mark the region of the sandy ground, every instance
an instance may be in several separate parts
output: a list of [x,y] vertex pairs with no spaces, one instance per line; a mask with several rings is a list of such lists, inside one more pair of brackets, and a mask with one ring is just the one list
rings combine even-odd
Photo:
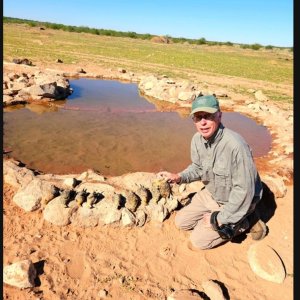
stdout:
[[[263,241],[253,241],[248,233],[240,242],[230,242],[211,250],[194,250],[189,245],[189,232],[180,231],[175,228],[174,221],[175,212],[161,224],[151,222],[142,227],[126,228],[109,226],[90,228],[76,228],[72,224],[64,227],[58,227],[44,220],[41,211],[27,213],[12,202],[15,191],[11,186],[4,184],[3,213],[3,261],[4,265],[30,258],[38,271],[36,287],[23,290],[4,284],[4,299],[100,299],[99,292],[104,289],[108,292],[107,299],[165,299],[174,290],[189,288],[203,291],[201,283],[209,279],[217,280],[223,287],[231,300],[264,300],[293,300],[293,185],[288,186],[286,197],[266,201],[261,207],[267,211],[266,218],[269,233]],[[287,275],[282,284],[273,283],[262,279],[253,273],[247,259],[247,251],[252,243],[263,243],[272,247],[280,256],[285,266]]]
[[[239,243],[230,242],[214,249],[202,251],[189,247],[189,232],[180,231],[175,228],[174,221],[175,212],[163,223],[147,223],[144,227],[125,228],[108,226],[89,228],[76,228],[72,224],[64,227],[58,227],[49,223],[43,219],[41,211],[27,213],[13,203],[12,198],[15,192],[13,188],[4,184],[4,265],[25,259],[31,259],[38,271],[37,287],[23,290],[4,284],[4,299],[100,299],[98,293],[104,289],[108,291],[107,299],[164,299],[175,289],[191,288],[203,291],[201,283],[209,279],[216,280],[224,285],[231,299],[258,299],[287,300],[293,299],[293,223],[291,218],[293,211],[293,187],[289,185],[286,197],[276,199],[276,208],[273,216],[267,223],[270,232],[263,241],[253,241],[249,235],[244,235],[245,239]],[[247,260],[247,250],[252,243],[264,243],[275,249],[282,259],[288,275],[282,284],[272,283],[260,278],[253,273]]]

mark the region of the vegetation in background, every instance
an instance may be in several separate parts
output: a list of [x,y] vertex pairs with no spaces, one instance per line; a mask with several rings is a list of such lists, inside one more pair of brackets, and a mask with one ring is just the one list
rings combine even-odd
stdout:
[[[71,26],[62,24],[38,21],[23,19],[8,17],[3,16],[3,23],[12,23],[27,24],[32,27],[44,27],[59,30],[70,31],[68,32],[89,33],[99,35],[121,37],[127,37],[137,39],[145,39],[149,40],[155,36],[148,33],[144,34],[140,34],[135,32],[126,32],[118,31],[107,29],[102,29],[90,28],[86,26]],[[211,46],[216,45],[222,45],[233,46],[234,44],[229,41],[225,42],[208,41],[204,38],[196,39],[190,39],[182,37],[178,38],[173,37],[166,35],[167,38],[172,40],[172,42],[177,43],[185,43],[201,45],[206,44]],[[240,44],[240,48],[249,48],[254,50],[258,50],[264,46],[256,43],[254,44]],[[275,46],[268,46],[264,48],[271,49]],[[276,47],[279,48],[286,48],[284,47]]]

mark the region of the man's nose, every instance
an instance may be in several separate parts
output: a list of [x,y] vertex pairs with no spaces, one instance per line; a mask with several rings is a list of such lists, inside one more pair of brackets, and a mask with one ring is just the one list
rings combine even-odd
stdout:
[[202,117],[199,123],[202,125],[202,124],[206,124],[207,120],[206,119]]

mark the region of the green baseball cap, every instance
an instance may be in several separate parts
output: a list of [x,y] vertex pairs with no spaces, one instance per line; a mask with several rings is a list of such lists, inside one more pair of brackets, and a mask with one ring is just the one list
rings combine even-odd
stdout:
[[192,103],[192,106],[190,115],[192,115],[197,112],[202,111],[210,113],[214,113],[220,110],[219,105],[219,103],[216,97],[212,95],[207,95],[203,96],[200,96],[195,99]]

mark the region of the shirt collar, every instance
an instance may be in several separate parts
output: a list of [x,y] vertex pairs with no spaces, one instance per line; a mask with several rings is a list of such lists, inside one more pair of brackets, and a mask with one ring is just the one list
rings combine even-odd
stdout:
[[215,143],[219,141],[223,135],[223,133],[224,127],[222,123],[221,122],[218,128],[212,136],[207,140],[206,140],[201,136],[206,147],[209,146],[210,146]]

